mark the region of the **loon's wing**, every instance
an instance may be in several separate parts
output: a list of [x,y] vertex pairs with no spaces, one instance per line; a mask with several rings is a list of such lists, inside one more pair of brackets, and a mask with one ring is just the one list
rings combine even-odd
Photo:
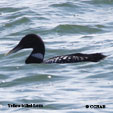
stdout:
[[97,62],[101,60],[106,57],[107,56],[105,56],[100,53],[89,54],[75,53],[76,54],[72,54],[60,56],[53,57],[43,61],[45,62],[43,63],[71,63],[82,62],[89,61],[93,62]]

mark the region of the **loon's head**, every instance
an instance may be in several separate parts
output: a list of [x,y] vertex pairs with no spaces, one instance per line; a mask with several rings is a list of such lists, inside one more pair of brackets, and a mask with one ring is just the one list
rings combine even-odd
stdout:
[[17,45],[16,47],[9,51],[6,55],[14,53],[22,49],[25,49],[32,48],[33,50],[30,56],[27,58],[26,63],[39,63],[43,62],[43,60],[45,52],[45,48],[44,43],[41,38],[37,35],[33,34],[29,34],[27,35],[21,39],[21,40]]

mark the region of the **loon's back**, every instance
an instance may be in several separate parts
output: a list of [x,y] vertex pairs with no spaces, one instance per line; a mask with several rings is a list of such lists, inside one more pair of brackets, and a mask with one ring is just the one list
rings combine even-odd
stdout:
[[88,54],[77,53],[73,54],[65,55],[53,57],[43,61],[45,62],[43,63],[70,63],[83,62],[88,61],[93,62],[97,62],[101,60],[106,57],[107,56],[105,56],[100,53]]

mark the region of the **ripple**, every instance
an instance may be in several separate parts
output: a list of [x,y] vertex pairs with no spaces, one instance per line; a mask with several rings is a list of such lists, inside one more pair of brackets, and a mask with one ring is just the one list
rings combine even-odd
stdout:
[[79,7],[71,2],[66,2],[64,3],[54,4],[51,5],[52,7],[61,8],[59,7],[63,8],[67,8],[65,7],[70,8],[74,8],[72,7],[76,8]]
[[1,7],[0,10],[2,12],[6,12],[7,13],[20,11],[26,8],[20,8],[8,7]]
[[57,33],[70,34],[74,34],[72,33],[76,34],[74,33],[78,34],[80,33],[91,34],[100,32],[104,31],[103,30],[95,26],[83,25],[77,25],[65,24],[61,24],[63,25],[59,25],[52,29],[52,31],[59,32]]
[[103,5],[101,4],[108,5],[112,5],[113,4],[113,0],[88,0],[88,3],[90,3],[94,5],[96,4],[97,5]]
[[58,80],[56,81],[64,79],[62,78],[64,77],[60,77],[53,75],[55,76],[48,74],[50,75],[44,75],[46,74],[42,75],[43,74],[39,75],[37,74],[33,75],[33,73],[29,74],[31,73],[27,74],[27,76],[23,77],[21,77],[11,80],[10,79],[2,82],[1,80],[0,87],[13,87],[14,85],[14,87],[18,85],[23,85],[30,84],[34,83],[32,84],[44,82],[44,84],[49,82],[47,81],[51,82],[49,81],[53,81]]
[[31,21],[30,20],[28,17],[19,17],[21,18],[16,18],[16,19],[6,24],[5,23],[5,27],[12,27],[16,25],[25,24]]

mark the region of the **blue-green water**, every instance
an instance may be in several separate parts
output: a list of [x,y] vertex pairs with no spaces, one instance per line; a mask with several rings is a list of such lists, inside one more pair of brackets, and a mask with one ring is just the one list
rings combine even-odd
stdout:
[[[40,113],[86,113],[113,113],[113,0],[47,0],[18,0],[2,0],[0,3],[0,113]],[[15,54],[8,56],[4,56],[4,54],[14,47],[20,40],[24,36],[29,33],[33,33],[37,34],[41,36],[45,43],[46,49],[46,53],[45,58],[47,58],[59,55],[79,52],[82,53],[90,53],[101,52],[106,55],[108,55],[108,57],[100,62],[96,63],[86,63],[64,64],[32,64],[26,65],[24,62],[27,56],[30,54],[31,50],[23,50]],[[42,104],[44,108],[9,108],[7,104]],[[105,109],[86,108],[85,105],[106,105]]]

